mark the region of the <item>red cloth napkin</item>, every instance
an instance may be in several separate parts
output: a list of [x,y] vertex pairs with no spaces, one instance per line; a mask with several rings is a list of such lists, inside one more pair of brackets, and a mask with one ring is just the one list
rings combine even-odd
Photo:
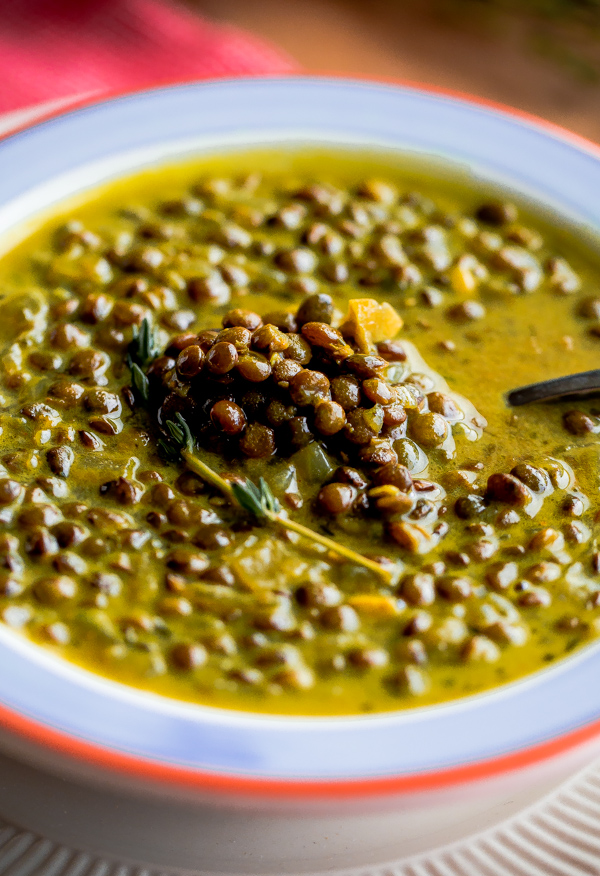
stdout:
[[0,112],[61,98],[95,92],[129,90],[163,82],[219,76],[284,73],[295,68],[292,60],[262,41],[231,26],[218,26],[208,22],[188,8],[161,0],[0,0]]

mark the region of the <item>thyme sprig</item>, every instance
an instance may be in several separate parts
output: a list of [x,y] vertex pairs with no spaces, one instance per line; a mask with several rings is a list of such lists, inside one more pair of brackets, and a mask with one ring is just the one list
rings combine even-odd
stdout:
[[376,562],[333,540],[287,517],[282,510],[278,501],[263,477],[259,479],[258,485],[248,479],[243,482],[230,482],[217,473],[197,455],[195,443],[188,425],[179,412],[175,421],[167,421],[166,426],[174,449],[179,452],[188,467],[221,491],[229,500],[260,522],[268,522],[286,531],[295,533],[326,548],[336,554],[375,573],[388,584],[392,578],[392,572]]

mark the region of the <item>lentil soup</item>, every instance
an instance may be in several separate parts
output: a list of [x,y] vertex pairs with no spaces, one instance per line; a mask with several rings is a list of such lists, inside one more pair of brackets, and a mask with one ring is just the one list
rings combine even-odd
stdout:
[[168,696],[222,707],[289,714],[353,714],[437,703],[494,687],[549,665],[600,635],[600,554],[597,550],[599,403],[591,400],[506,408],[505,391],[521,384],[595,367],[600,346],[599,257],[570,230],[469,180],[412,168],[389,154],[306,149],[233,154],[145,172],[64,206],[1,259],[0,610],[4,623],[95,673]]

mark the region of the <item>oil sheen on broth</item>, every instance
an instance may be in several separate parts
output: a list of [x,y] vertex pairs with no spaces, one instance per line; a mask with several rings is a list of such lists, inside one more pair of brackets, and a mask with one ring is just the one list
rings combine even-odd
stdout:
[[[507,409],[503,395],[514,386],[595,367],[600,346],[599,260],[597,252],[553,218],[523,207],[459,174],[410,165],[393,154],[296,149],[209,156],[180,166],[159,168],[109,185],[55,211],[1,258],[0,611],[4,622],[62,657],[115,680],[180,699],[228,708],[292,714],[352,714],[440,703],[502,684],[549,666],[600,634],[600,557],[597,552],[599,403],[592,399]],[[265,481],[290,518],[380,564],[389,574],[380,576],[303,537],[254,521],[181,461],[168,461],[158,448],[167,416],[179,410],[194,428],[198,455],[221,475]],[[149,326],[159,347],[145,366],[152,399],[144,405],[127,365],[133,337]]]

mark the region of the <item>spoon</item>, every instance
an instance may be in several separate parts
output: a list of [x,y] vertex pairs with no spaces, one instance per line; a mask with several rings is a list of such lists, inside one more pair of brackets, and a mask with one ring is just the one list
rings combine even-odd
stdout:
[[531,384],[511,390],[507,393],[506,399],[510,406],[519,406],[534,402],[553,400],[565,397],[590,394],[600,391],[600,370],[592,370]]

